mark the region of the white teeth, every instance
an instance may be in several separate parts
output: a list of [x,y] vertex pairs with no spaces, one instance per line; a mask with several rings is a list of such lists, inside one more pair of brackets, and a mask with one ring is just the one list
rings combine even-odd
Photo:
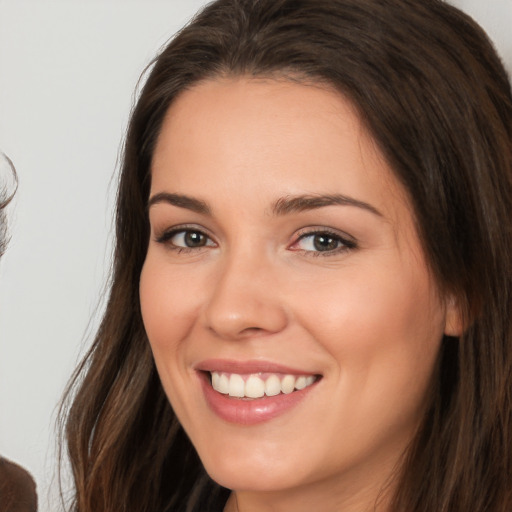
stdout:
[[288,394],[294,391],[295,385],[295,377],[292,375],[287,375],[282,379],[281,384],[281,391],[286,394]]
[[307,384],[306,381],[306,377],[302,376],[298,377],[295,383],[295,389],[300,390],[305,388]]
[[265,395],[265,382],[260,378],[255,375],[251,375],[248,379],[245,384],[245,396],[251,398],[259,398]]
[[[229,394],[229,379],[227,375],[225,374],[218,374],[216,375],[220,375],[219,381],[218,383],[218,387],[213,386],[216,390],[223,394]],[[214,372],[213,376],[216,372]]]
[[272,375],[266,380],[265,385],[265,394],[268,396],[274,396],[280,394],[281,390],[281,383],[279,378],[275,375]]
[[315,376],[297,376],[289,374],[284,376],[276,374],[272,374],[264,379],[260,374],[252,374],[244,377],[239,374],[229,374],[218,372],[211,372],[211,383],[213,388],[220,393],[239,398],[260,398],[264,396],[275,396],[281,393],[286,394],[292,393],[295,390],[301,390],[313,384],[315,381]]
[[236,374],[231,374],[229,381],[229,396],[238,397],[245,397],[245,384],[243,379],[240,375]]
[[217,390],[219,390],[220,386],[219,384],[220,384],[221,375],[217,372],[213,372],[211,375],[212,381],[212,387]]

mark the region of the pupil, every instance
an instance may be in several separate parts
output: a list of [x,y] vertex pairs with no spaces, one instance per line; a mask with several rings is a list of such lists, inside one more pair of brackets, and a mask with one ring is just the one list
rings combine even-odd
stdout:
[[335,250],[337,247],[338,242],[337,239],[331,236],[327,235],[316,235],[314,238],[314,246],[316,250],[321,251]]
[[205,242],[205,237],[201,233],[190,231],[192,232],[187,232],[185,236],[185,242],[188,247],[196,247],[203,246]]

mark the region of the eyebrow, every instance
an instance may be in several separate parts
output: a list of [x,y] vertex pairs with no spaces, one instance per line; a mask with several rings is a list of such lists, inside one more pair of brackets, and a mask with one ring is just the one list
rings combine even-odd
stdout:
[[[317,209],[324,207],[336,205],[357,207],[366,210],[380,217],[384,216],[376,208],[368,203],[344,195],[336,194],[331,194],[327,195],[308,195],[290,196],[279,198],[273,205],[271,209],[272,214],[276,216],[281,216],[296,212],[300,212]],[[164,192],[156,194],[149,199],[148,204],[148,209],[155,204],[166,203],[178,207],[190,210],[203,215],[211,215],[211,210],[207,203],[201,200],[186,195]]]
[[384,216],[375,207],[367,203],[348,196],[338,194],[328,195],[305,195],[284,197],[277,200],[272,207],[273,214],[277,216],[289,214],[290,213],[306,211],[334,205],[348,206],[352,206],[364,209],[380,217]]
[[148,209],[155,204],[163,203],[167,203],[178,207],[187,209],[203,215],[210,215],[211,211],[208,205],[204,201],[184,195],[171,193],[162,192],[156,194],[149,199],[148,204]]

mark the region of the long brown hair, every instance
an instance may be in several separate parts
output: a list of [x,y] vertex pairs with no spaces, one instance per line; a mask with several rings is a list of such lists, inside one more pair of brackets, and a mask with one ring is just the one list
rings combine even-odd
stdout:
[[66,423],[67,445],[77,489],[72,509],[82,512],[121,511],[221,510],[228,492],[209,480],[193,448],[179,424],[160,385],[141,318],[138,285],[149,237],[147,207],[152,156],[166,110],[180,93],[200,81],[228,75],[278,76],[300,81],[328,83],[351,100],[412,201],[425,255],[441,289],[454,295],[465,313],[466,329],[461,339],[443,339],[429,398],[429,407],[421,428],[404,457],[392,506],[393,512],[510,512],[512,505],[512,96],[507,74],[486,34],[467,16],[440,0],[219,0],[209,5],[165,47],[154,63],[131,117],[126,140],[116,210],[116,243],[109,299],[95,342],[76,373],[67,396],[72,401]]

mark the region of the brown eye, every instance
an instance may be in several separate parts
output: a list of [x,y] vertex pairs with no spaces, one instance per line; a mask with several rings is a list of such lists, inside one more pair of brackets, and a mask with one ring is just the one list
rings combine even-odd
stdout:
[[315,250],[320,251],[331,251],[337,249],[341,243],[339,238],[333,236],[328,234],[317,234],[312,237],[313,239],[313,245]]
[[356,248],[357,245],[355,241],[349,239],[328,231],[317,231],[317,232],[304,233],[294,245],[294,248],[301,250],[307,253],[317,254],[322,253],[326,253],[326,255],[335,254],[342,251]]
[[184,231],[183,241],[185,246],[191,248],[198,247],[202,247],[206,245],[207,241],[207,237],[202,233],[195,231]]
[[215,245],[213,241],[204,233],[198,230],[186,229],[179,229],[167,232],[156,241],[166,244],[172,248],[181,249],[195,249]]

